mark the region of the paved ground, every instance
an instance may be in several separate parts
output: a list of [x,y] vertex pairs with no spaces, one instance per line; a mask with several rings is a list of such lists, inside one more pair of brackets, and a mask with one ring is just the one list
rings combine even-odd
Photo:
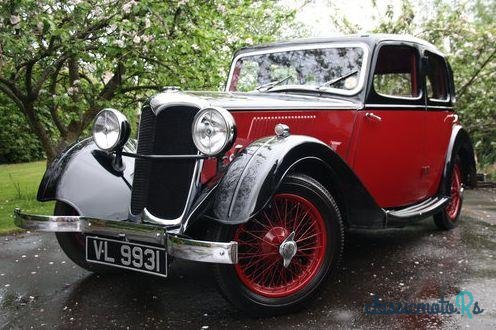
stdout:
[[[449,232],[442,232],[435,229],[431,218],[408,228],[378,232],[358,232],[349,234],[342,269],[337,276],[329,280],[316,301],[300,313],[276,318],[252,319],[233,309],[217,292],[207,266],[180,261],[173,265],[170,277],[166,280],[134,274],[101,277],[82,270],[70,262],[61,252],[51,234],[28,234],[0,237],[0,328],[37,328],[41,327],[80,328],[131,328],[153,327],[196,328],[284,328],[293,327],[316,328],[352,327],[363,328],[478,328],[496,329],[496,192],[492,190],[467,191],[461,227]],[[443,296],[455,304],[455,295],[461,290],[469,290],[484,311],[471,319],[462,315],[401,316],[365,315],[364,306],[376,298],[382,301],[433,302]]]

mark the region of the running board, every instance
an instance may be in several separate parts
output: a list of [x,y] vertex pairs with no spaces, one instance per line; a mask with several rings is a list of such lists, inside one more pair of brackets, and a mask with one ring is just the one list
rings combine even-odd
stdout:
[[393,210],[385,210],[386,214],[386,227],[402,227],[415,220],[418,220],[432,215],[440,211],[449,201],[449,197],[433,197],[417,204],[412,205],[405,208]]

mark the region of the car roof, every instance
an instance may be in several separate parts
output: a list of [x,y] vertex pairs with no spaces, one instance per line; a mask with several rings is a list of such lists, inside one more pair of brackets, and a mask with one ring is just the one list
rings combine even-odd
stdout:
[[297,46],[310,44],[331,43],[360,42],[366,43],[372,48],[379,43],[385,41],[391,41],[400,43],[403,42],[408,42],[418,44],[435,53],[444,56],[436,46],[424,40],[409,35],[389,34],[363,34],[361,35],[347,35],[319,38],[308,38],[277,42],[252,46],[244,47],[236,51],[235,57],[244,53],[248,53],[253,51],[268,50],[275,48]]

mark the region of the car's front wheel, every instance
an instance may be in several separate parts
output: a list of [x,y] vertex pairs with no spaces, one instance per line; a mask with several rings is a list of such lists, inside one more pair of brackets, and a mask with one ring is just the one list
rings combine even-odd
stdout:
[[232,226],[222,225],[216,227],[214,235],[218,241],[237,241],[239,261],[237,265],[215,265],[214,270],[220,290],[226,298],[239,308],[255,315],[280,314],[295,310],[312,297],[330,272],[336,268],[342,253],[344,239],[343,228],[340,212],[334,199],[326,189],[312,178],[302,175],[294,175],[287,177],[269,204],[247,223]]

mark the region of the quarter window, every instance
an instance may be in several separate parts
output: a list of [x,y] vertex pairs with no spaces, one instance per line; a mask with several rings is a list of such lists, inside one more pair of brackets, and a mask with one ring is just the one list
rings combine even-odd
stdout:
[[439,56],[432,53],[427,53],[427,66],[426,83],[427,95],[430,100],[445,101],[448,99],[447,76],[447,70],[445,61]]
[[419,96],[419,89],[417,75],[418,70],[417,66],[418,60],[418,54],[415,48],[407,46],[382,46],[379,52],[373,79],[373,86],[377,94],[388,97],[415,98]]

